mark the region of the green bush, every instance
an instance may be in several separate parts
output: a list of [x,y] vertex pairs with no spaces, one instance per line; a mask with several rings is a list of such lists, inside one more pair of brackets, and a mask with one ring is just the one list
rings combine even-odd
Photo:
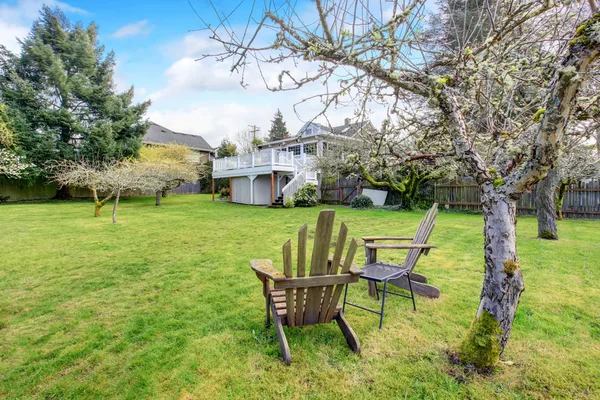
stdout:
[[284,208],[294,208],[294,200],[291,198],[287,198],[284,203]]
[[365,195],[360,194],[353,198],[350,204],[351,208],[356,209],[366,209],[373,208],[373,202],[371,198]]
[[317,189],[316,185],[310,183],[306,183],[293,195],[294,201],[296,207],[309,207],[316,206],[318,201]]
[[229,187],[222,187],[219,191],[219,196],[221,199],[225,198],[229,199],[230,195],[230,191]]

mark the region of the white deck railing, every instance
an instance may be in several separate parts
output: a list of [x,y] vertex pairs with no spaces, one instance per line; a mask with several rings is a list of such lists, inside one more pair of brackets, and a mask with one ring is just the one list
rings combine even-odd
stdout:
[[213,171],[219,171],[257,167],[262,166],[274,165],[294,166],[294,158],[292,153],[285,152],[272,149],[266,149],[258,152],[236,156],[223,158],[214,160],[213,165]]

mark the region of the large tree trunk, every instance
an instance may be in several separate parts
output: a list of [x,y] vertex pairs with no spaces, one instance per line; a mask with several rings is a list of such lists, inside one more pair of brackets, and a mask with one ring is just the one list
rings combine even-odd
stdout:
[[484,217],[484,229],[485,245],[484,249],[485,263],[485,275],[478,310],[470,330],[463,342],[460,349],[461,360],[481,368],[493,367],[498,361],[508,341],[521,294],[524,289],[524,280],[518,261],[516,243],[516,201],[496,191],[491,183],[484,183],[482,201]]
[[116,223],[116,217],[117,209],[120,197],[120,188],[116,193],[115,200],[114,204],[113,209],[112,219],[113,223]]
[[538,182],[536,189],[536,203],[538,226],[538,237],[542,239],[553,240],[558,240],[558,237],[556,221],[556,204],[555,191],[559,180],[557,168],[552,168],[544,179]]
[[155,196],[156,194],[156,199],[155,204],[156,206],[160,206],[161,204],[161,196],[162,192],[160,191],[156,191]]

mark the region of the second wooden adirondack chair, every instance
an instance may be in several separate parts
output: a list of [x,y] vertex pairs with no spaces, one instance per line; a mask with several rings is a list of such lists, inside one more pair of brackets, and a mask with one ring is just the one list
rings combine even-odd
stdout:
[[[364,272],[361,278],[369,281],[369,294],[379,299],[379,292],[382,292],[382,302],[380,312],[355,304],[346,301],[346,294],[344,298],[344,309],[346,304],[380,315],[380,322],[379,326],[381,330],[384,316],[386,294],[392,294],[403,297],[409,297],[412,301],[414,309],[416,312],[415,293],[429,297],[437,298],[440,294],[439,289],[426,283],[427,279],[425,276],[412,272],[421,254],[427,255],[430,249],[435,248],[433,244],[427,243],[435,225],[438,205],[436,202],[421,221],[414,237],[376,236],[370,236],[362,238],[365,243],[366,261],[366,266],[360,270]],[[388,264],[377,260],[377,249],[407,249],[408,253],[403,263],[399,265]],[[388,283],[410,291],[410,296],[390,291],[387,287]],[[411,241],[411,244],[394,244],[374,243],[378,241]],[[383,283],[383,289],[378,289],[377,282]]]
[[283,359],[289,365],[291,361],[291,355],[283,327],[304,326],[325,323],[335,319],[353,352],[360,353],[359,340],[346,320],[338,303],[342,290],[346,284],[357,282],[361,273],[352,263],[357,249],[357,242],[352,238],[346,257],[342,258],[348,231],[346,225],[342,222],[333,256],[329,258],[329,252],[335,214],[335,210],[324,210],[320,212],[315,233],[315,239],[309,271],[306,271],[308,230],[306,224],[299,229],[298,236],[297,276],[293,278],[292,245],[289,239],[283,246],[283,256],[284,274],[273,268],[271,260],[252,260],[250,263],[257,276],[263,283],[263,293],[266,299],[266,325],[270,326],[270,314],[272,313]]

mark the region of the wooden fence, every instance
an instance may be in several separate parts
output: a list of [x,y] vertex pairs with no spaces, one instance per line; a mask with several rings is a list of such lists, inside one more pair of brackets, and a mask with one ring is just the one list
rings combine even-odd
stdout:
[[[40,180],[31,184],[26,182],[18,181],[0,181],[0,199],[6,198],[6,202],[44,200],[51,199],[56,195],[57,189],[56,183]],[[168,191],[168,193],[179,194],[197,194],[201,192],[201,185],[198,181],[197,183],[185,183],[175,189]],[[92,194],[89,190],[80,188],[70,188],[69,193],[75,198],[91,198]],[[151,195],[154,194],[150,192],[144,193],[131,193],[127,192],[124,196]]]
[[324,183],[322,182],[319,188],[321,195],[321,202],[335,204],[349,204],[354,197],[359,194],[361,186],[359,180],[355,178],[342,178],[330,183]]
[[[593,179],[570,185],[566,192],[563,204],[563,216],[569,218],[593,218],[600,219],[600,179]],[[449,208],[476,211],[481,211],[481,207],[480,198],[481,194],[477,184],[459,183],[452,183],[436,184],[434,187],[434,200],[441,205],[445,205]],[[517,210],[519,215],[533,215],[536,213],[535,200],[536,193],[535,187],[529,192],[525,192],[517,203]]]

